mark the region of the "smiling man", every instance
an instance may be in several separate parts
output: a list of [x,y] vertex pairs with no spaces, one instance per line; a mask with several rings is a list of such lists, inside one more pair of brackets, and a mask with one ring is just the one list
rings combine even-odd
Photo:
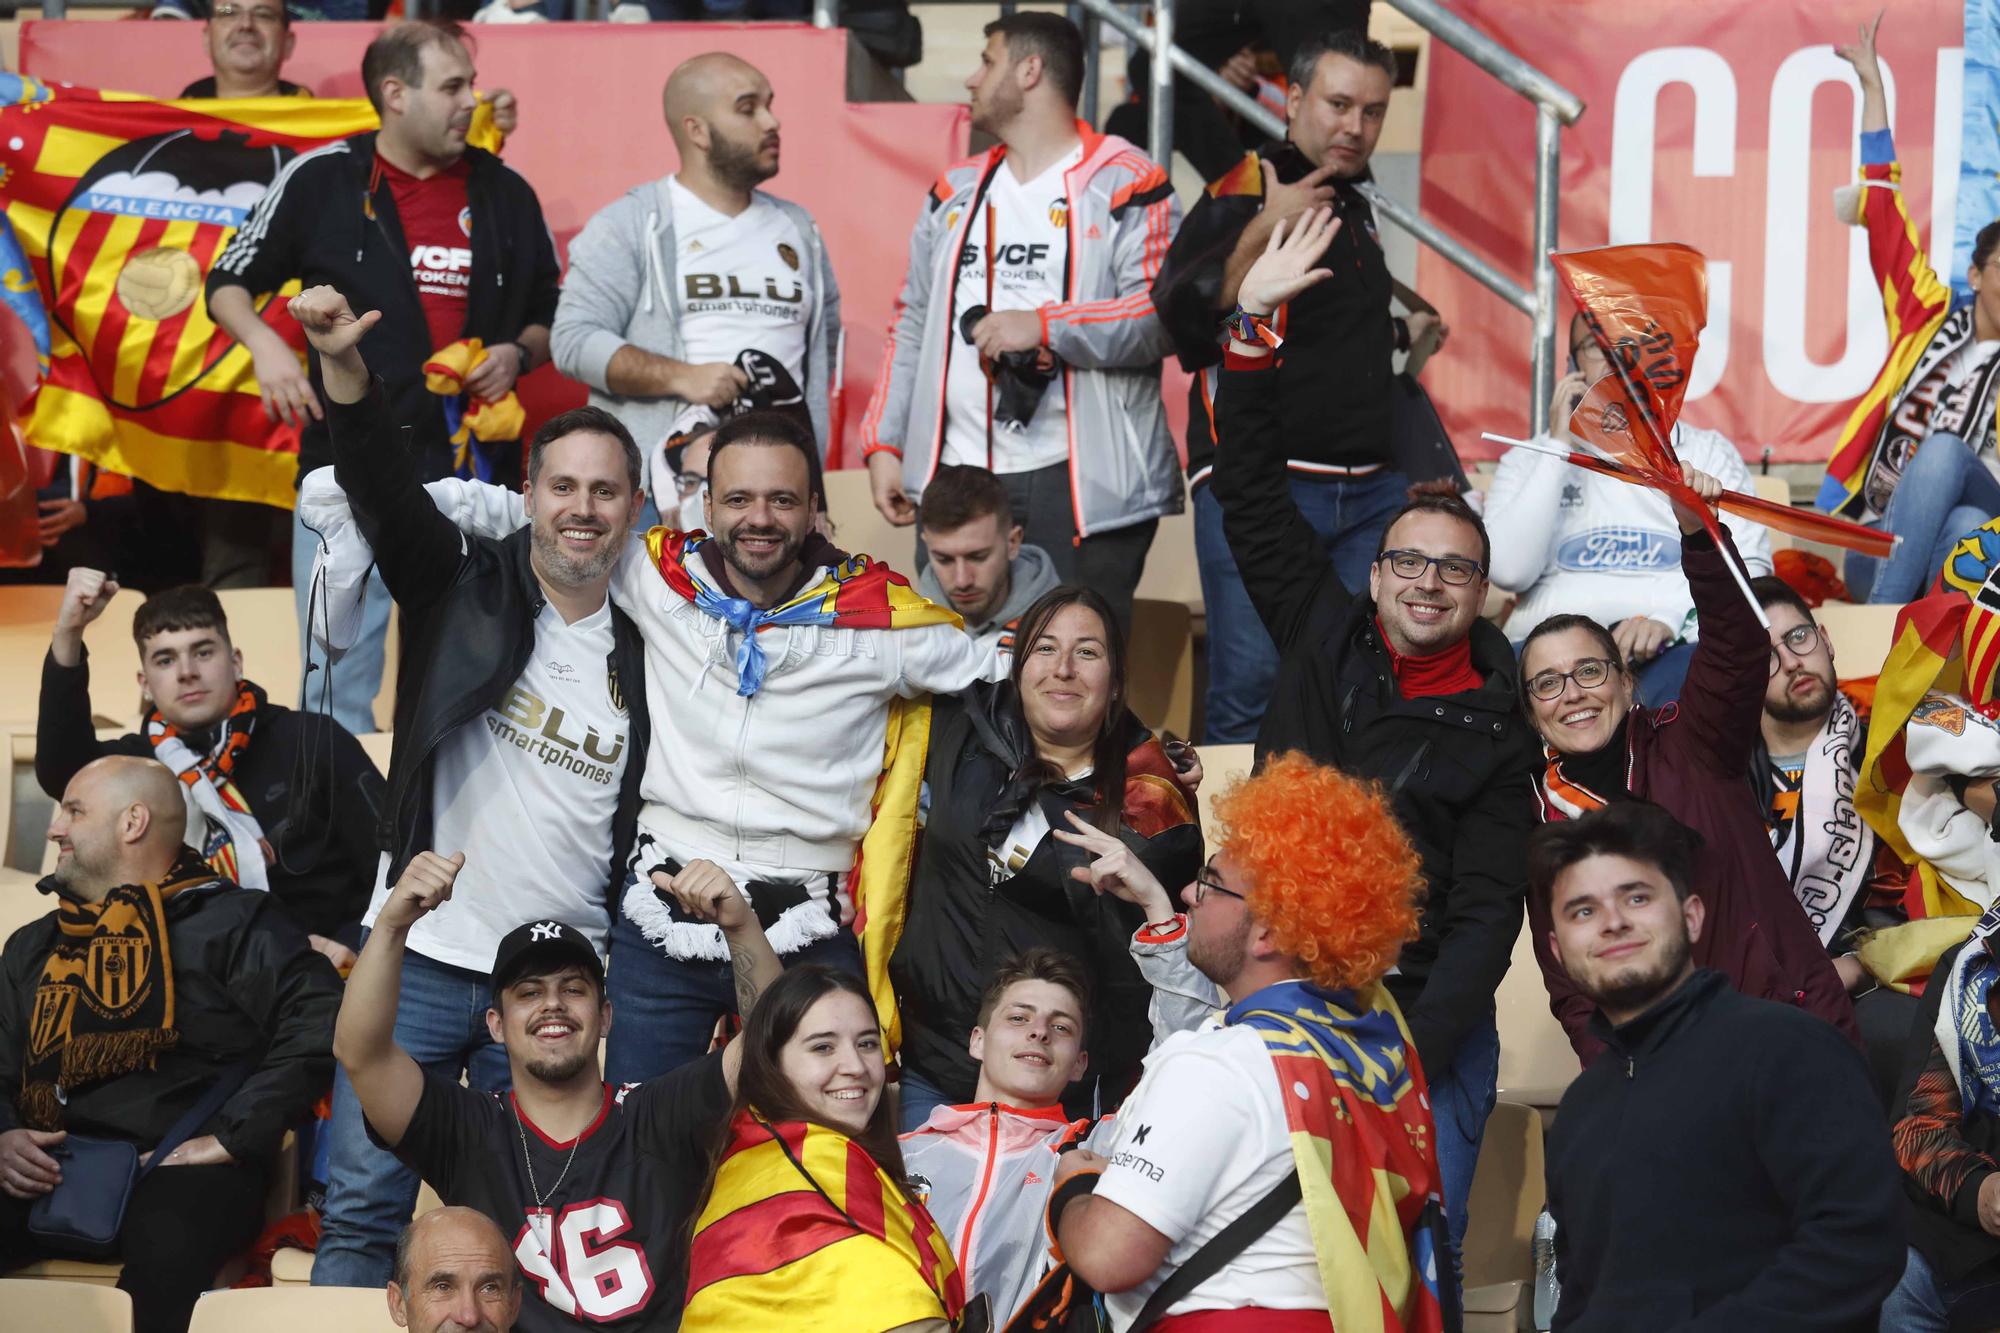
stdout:
[[[1492,1001],[1519,933],[1523,892],[1522,850],[1532,818],[1533,735],[1516,711],[1514,657],[1503,635],[1479,617],[1491,555],[1482,521],[1456,497],[1421,496],[1400,508],[1383,528],[1365,591],[1349,585],[1300,506],[1286,469],[1287,436],[1271,349],[1246,325],[1231,342],[1215,404],[1221,449],[1211,484],[1243,585],[1282,656],[1256,747],[1260,764],[1274,752],[1294,749],[1385,786],[1421,857],[1428,893],[1420,930],[1388,979],[1430,1081],[1445,1202],[1455,1235],[1461,1233],[1478,1145],[1495,1096],[1499,1047]],[[1243,278],[1239,300],[1253,323],[1323,281],[1347,282],[1320,265],[1342,224],[1325,209],[1274,229],[1270,247]]]
[[[401,607],[404,643],[386,816],[377,826],[386,850],[367,921],[376,926],[395,878],[421,850],[444,845],[471,857],[461,900],[415,924],[403,984],[397,1041],[426,1067],[463,1071],[477,1089],[503,1085],[507,1068],[481,1015],[496,942],[530,915],[567,920],[603,949],[633,836],[650,731],[644,653],[636,626],[606,599],[611,573],[642,503],[638,449],[615,417],[585,406],[549,419],[531,442],[523,494],[532,522],[505,540],[467,540],[433,504],[359,347],[381,316],[374,310],[357,319],[337,290],[318,286],[290,304],[318,355],[332,427],[335,470],[383,579]],[[367,1141],[352,1086],[337,1081],[332,1118],[332,1174],[314,1280],[323,1285],[378,1286],[388,1278],[396,1232],[416,1197],[417,1178]]]
[[231,98],[311,95],[309,90],[279,78],[283,63],[291,57],[297,42],[285,0],[227,0],[214,7],[205,23],[205,43],[213,69],[212,76],[191,82],[179,95],[183,98]]
[[788,409],[809,425],[824,456],[831,429],[830,400],[840,349],[839,290],[821,231],[806,208],[760,189],[780,170],[781,128],[771,84],[758,69],[728,52],[709,52],[684,61],[668,77],[663,94],[664,113],[680,164],[674,173],[636,186],[594,215],[570,244],[568,273],[551,335],[558,369],[592,388],[591,402],[623,420],[651,459],[672,432],[718,421],[749,406]]
[[[527,1333],[553,1333],[586,1325],[621,1333],[675,1326],[683,1295],[689,1225],[702,1189],[715,1134],[727,1118],[742,1058],[738,1043],[645,1084],[607,1085],[598,1067],[599,1040],[612,1026],[602,964],[590,935],[558,919],[528,920],[503,935],[490,962],[491,992],[483,1022],[507,1055],[512,1093],[478,1091],[419,1063],[396,1043],[399,976],[412,926],[448,903],[469,858],[426,851],[412,859],[379,915],[342,1003],[333,1046],[376,1137],[431,1183],[445,1203],[468,1206],[492,1219],[509,1238],[527,1290],[521,1299],[519,1327]],[[695,863],[659,886],[689,912],[718,926],[730,942],[735,984],[745,1011],[781,969],[747,903],[726,875],[710,863]]]
[[104,741],[95,733],[90,691],[91,667],[82,636],[119,591],[120,583],[102,571],[75,568],[69,575],[42,673],[35,759],[36,778],[46,794],[57,798],[79,770],[101,756],[119,754],[159,758],[183,778],[191,842],[216,870],[248,888],[267,889],[338,965],[351,962],[379,849],[373,832],[386,802],[383,778],[355,738],[332,719],[271,703],[263,688],[248,679],[219,598],[207,588],[189,586],[162,591],[142,604],[131,621],[139,659],[137,678],[145,713],[140,731]]
[[1700,837],[1656,806],[1629,802],[1539,829],[1530,843],[1531,893],[1550,910],[1549,945],[1593,1008],[1592,1029],[1616,1058],[1597,1061],[1568,1087],[1558,1111],[1547,1154],[1548,1201],[1554,1217],[1561,1297],[1553,1328],[1638,1333],[1692,1327],[1869,1332],[1905,1265],[1899,1176],[1882,1113],[1856,1052],[1831,1027],[1788,1006],[1743,996],[1721,974],[1696,968],[1691,954],[1706,925],[1705,904],[1695,892]]

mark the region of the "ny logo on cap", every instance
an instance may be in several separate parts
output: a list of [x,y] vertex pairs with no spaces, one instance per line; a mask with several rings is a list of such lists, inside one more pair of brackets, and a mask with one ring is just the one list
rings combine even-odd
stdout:
[[546,940],[560,940],[562,936],[562,927],[559,922],[550,921],[534,923],[531,928],[531,943]]

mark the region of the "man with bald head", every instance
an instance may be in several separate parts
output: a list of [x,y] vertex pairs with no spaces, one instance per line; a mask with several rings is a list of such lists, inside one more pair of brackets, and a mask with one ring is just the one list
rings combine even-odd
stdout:
[[[178,1333],[220,1265],[254,1239],[261,1224],[269,1170],[287,1125],[306,1116],[330,1083],[339,978],[274,898],[223,879],[183,841],[187,814],[178,779],[162,763],[134,756],[109,756],[86,765],[68,782],[48,831],[59,852],[55,870],[36,886],[56,899],[52,911],[15,932],[0,951],[0,1272],[62,1251],[27,1232],[31,1207],[62,1184],[68,1134],[131,1143],[148,1167],[130,1194],[116,1246],[139,1333]],[[196,1117],[177,1143],[162,1143],[190,1114]]]
[[780,169],[780,125],[769,80],[754,67],[727,52],[693,56],[674,70],[664,86],[664,112],[680,162],[677,172],[636,186],[596,214],[570,244],[570,267],[552,330],[551,354],[560,370],[592,387],[591,402],[619,416],[651,460],[669,437],[753,407],[788,409],[810,425],[823,458],[828,444],[830,394],[840,341],[839,292],[821,233],[806,209],[758,189]]
[[390,1316],[397,1326],[419,1333],[511,1333],[519,1314],[522,1296],[518,1270],[506,1241],[493,1220],[473,1208],[448,1206],[433,1209],[412,1220],[404,1229],[397,1245],[395,1273],[386,1290]]

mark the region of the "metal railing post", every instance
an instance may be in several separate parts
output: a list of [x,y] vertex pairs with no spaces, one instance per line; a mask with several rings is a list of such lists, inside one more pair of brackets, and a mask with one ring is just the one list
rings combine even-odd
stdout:
[[1389,4],[1510,89],[1539,105],[1554,107],[1564,124],[1574,124],[1585,110],[1581,98],[1485,34],[1438,0],[1388,0]]
[[1173,109],[1175,57],[1187,59],[1174,44],[1174,0],[1155,0],[1153,7],[1154,22],[1151,35],[1150,94],[1148,131],[1150,156],[1165,170],[1171,171],[1173,144]]
[[1083,82],[1079,104],[1079,117],[1094,128],[1098,125],[1100,69],[1100,30],[1095,15],[1076,2],[1066,5],[1066,16],[1078,27],[1082,40],[1084,56]]
[[66,0],[44,0],[41,9],[42,18],[60,20],[66,18]]
[[820,29],[831,29],[839,26],[839,0],[813,0],[812,15],[813,26]]
[[1537,103],[1537,151],[1533,232],[1534,274],[1534,335],[1531,359],[1530,429],[1538,436],[1548,429],[1549,404],[1555,380],[1558,331],[1556,325],[1556,280],[1551,255],[1558,243],[1561,153],[1561,123],[1558,110],[1547,103]]

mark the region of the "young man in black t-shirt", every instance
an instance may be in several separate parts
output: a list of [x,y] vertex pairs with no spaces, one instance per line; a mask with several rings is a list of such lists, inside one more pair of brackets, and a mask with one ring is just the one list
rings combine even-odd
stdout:
[[[375,1136],[434,1186],[445,1203],[474,1207],[499,1225],[526,1280],[518,1329],[540,1333],[581,1323],[619,1331],[671,1325],[683,1297],[688,1225],[705,1180],[711,1149],[729,1112],[741,1056],[737,1043],[657,1079],[613,1088],[602,1081],[596,1052],[611,1019],[601,963],[583,931],[557,920],[528,921],[505,936],[496,951],[489,1028],[508,1053],[513,1089],[507,1095],[477,1092],[423,1068],[393,1042],[402,949],[411,925],[447,900],[464,857],[424,852],[413,859],[382,910],[347,986],[334,1046]],[[655,884],[687,912],[720,925],[729,944],[742,1013],[782,970],[749,906],[729,876],[709,862],[694,862],[676,876],[655,875]]]

